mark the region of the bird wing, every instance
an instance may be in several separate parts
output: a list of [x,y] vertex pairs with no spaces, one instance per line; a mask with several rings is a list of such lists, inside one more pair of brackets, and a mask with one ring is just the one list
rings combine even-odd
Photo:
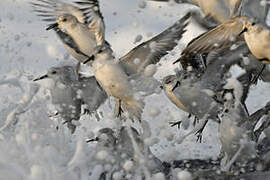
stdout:
[[232,1],[233,0],[229,1],[230,7],[230,16],[231,18],[239,16],[241,12],[242,6],[243,1],[241,0],[234,0]]
[[233,18],[224,23],[209,31],[197,37],[191,41],[189,43],[185,49],[183,50],[182,55],[179,60],[175,62],[180,61],[184,68],[187,64],[191,64],[193,63],[189,61],[193,58],[189,58],[199,54],[208,53],[212,51],[216,51],[217,52],[225,49],[232,46],[235,43],[240,40],[243,40],[243,36],[241,34],[244,28],[243,22],[248,17],[241,16],[243,17],[239,17]]
[[105,27],[102,14],[101,14],[99,6],[99,1],[97,0],[81,0],[74,2],[74,5],[72,4],[65,3],[61,1],[57,0],[34,0],[36,1],[30,3],[32,4],[33,10],[37,15],[38,16],[42,17],[42,21],[52,22],[52,24],[49,24],[48,27],[53,24],[55,24],[58,17],[65,14],[69,14],[75,16],[80,23],[83,23],[87,25],[91,31],[95,36],[98,43],[96,44],[101,45],[104,43],[104,35]]
[[199,54],[203,53],[207,53],[214,50],[223,49],[235,43],[235,42],[238,38],[244,27],[244,26],[241,20],[238,17],[236,18],[231,19],[225,23],[220,25],[215,28],[192,40],[188,45],[183,51],[182,54],[187,54],[194,53]]
[[[174,25],[170,27],[163,32],[158,35],[147,41],[142,43],[136,47],[134,48],[119,60],[120,65],[123,66],[127,74],[131,75],[130,74],[142,72],[142,71],[147,65],[151,64],[155,64],[160,61],[160,59],[164,56],[177,45],[177,41],[181,39],[182,35],[186,30],[185,29],[188,23],[187,20],[190,16],[190,14],[188,13],[174,24]],[[136,62],[136,59],[140,60],[138,61],[140,62]]]
[[223,83],[224,78],[231,67],[233,65],[238,63],[242,61],[243,57],[243,56],[247,56],[250,52],[246,44],[243,44],[237,48],[233,50],[227,50],[223,52],[222,51],[216,59],[216,60],[211,63],[206,69],[204,73],[201,77],[200,83],[202,88],[205,89],[209,89],[215,91],[219,90],[222,85],[223,87],[222,81]]
[[77,53],[83,56],[85,56],[85,58],[90,58],[90,57],[81,51],[78,46],[73,39],[73,38],[66,33],[62,31],[58,28],[55,28],[55,31],[60,40],[66,45],[72,49]]
[[86,17],[84,14],[83,10],[82,10],[75,6],[71,4],[65,3],[61,1],[57,0],[36,0],[32,2],[30,2],[31,6],[32,4],[33,10],[37,15],[38,16],[42,17],[42,20],[55,23],[57,19],[57,17],[65,14],[69,14],[75,16],[79,22],[84,23],[85,23]]
[[103,16],[101,12],[100,11],[99,1],[97,0],[79,0],[79,1],[74,2],[80,6],[84,16],[86,18],[85,21],[88,25],[88,26],[91,31],[95,36],[96,37],[97,45],[103,45],[104,42],[105,44],[105,25]]
[[90,76],[92,77],[81,77],[79,80],[79,88],[81,91],[81,96],[83,103],[88,105],[88,110],[91,112],[93,112],[99,108],[99,106],[103,104],[107,98],[107,94],[106,93],[102,88],[97,81],[94,76]]

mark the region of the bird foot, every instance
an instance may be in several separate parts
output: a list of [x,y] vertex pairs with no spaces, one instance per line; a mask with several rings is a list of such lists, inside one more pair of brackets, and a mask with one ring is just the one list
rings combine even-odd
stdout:
[[177,128],[180,129],[180,124],[181,126],[182,121],[179,121],[175,122],[169,122],[170,126],[173,127],[177,125]]
[[197,138],[196,142],[197,142],[201,143],[202,141],[202,132],[200,132],[200,129],[197,133],[196,131]]
[[193,126],[195,126],[199,121],[199,120],[195,115],[193,122]]
[[83,114],[82,112],[83,115],[88,114],[86,115],[91,115],[91,113],[89,109],[84,109]]

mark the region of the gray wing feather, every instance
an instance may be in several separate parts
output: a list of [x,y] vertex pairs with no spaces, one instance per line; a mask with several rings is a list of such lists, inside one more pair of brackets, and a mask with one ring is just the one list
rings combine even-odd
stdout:
[[237,18],[233,18],[211,30],[199,36],[190,42],[187,47],[183,50],[181,56],[179,60],[184,68],[186,68],[188,65],[194,63],[190,61],[192,61],[193,57],[200,54],[212,52],[212,51],[219,52],[230,47],[234,44],[239,41],[244,40],[242,34],[240,37],[240,34],[244,27],[242,19],[248,18],[246,17],[235,17]]
[[[84,16],[82,11],[78,8],[70,4],[65,3],[57,0],[35,0],[35,2],[30,2],[33,8],[33,10],[38,16],[45,17],[50,17],[50,20],[50,21],[54,21],[56,20],[58,16],[65,14],[70,14],[74,16],[82,23],[84,23],[86,17]],[[48,21],[49,21],[49,20],[44,18],[41,20]]]
[[29,3],[31,4],[35,13],[42,18],[43,21],[54,22],[55,22],[58,16],[65,14],[70,14],[76,17],[79,22],[87,25],[92,33],[94,34],[97,42],[97,45],[103,45],[105,42],[105,25],[103,19],[103,17],[100,11],[99,2],[98,0],[83,0],[74,2],[78,7],[74,5],[65,3],[57,0],[37,0],[34,2]]
[[220,82],[223,82],[224,78],[232,65],[236,64],[242,61],[242,56],[244,55],[248,55],[250,52],[246,44],[244,44],[232,51],[226,51],[221,54],[220,53],[220,58],[219,58],[208,66],[204,74],[202,75],[201,80],[201,86],[205,89],[210,89],[215,91],[221,88],[224,85]]
[[82,23],[89,24],[93,15],[91,14],[95,14],[98,16],[102,19],[103,19],[103,17],[99,10],[99,7],[98,0],[83,0],[79,2],[73,2],[78,5],[78,7],[74,5],[62,2],[63,1],[55,0],[35,0],[34,2],[30,2],[33,8],[33,10],[38,16],[45,17],[51,17],[52,21],[56,19],[59,16],[65,14],[69,14],[75,16],[78,20],[78,21]]
[[[160,61],[160,59],[176,46],[178,42],[177,41],[181,39],[182,35],[186,30],[185,29],[188,23],[187,20],[190,16],[190,14],[188,13],[174,24],[174,25],[170,27],[163,32],[151,39],[147,41],[142,43],[136,47],[131,50],[131,51],[121,58],[120,59],[120,63],[124,68],[128,75],[141,72],[147,65],[151,64],[155,64]],[[139,58],[140,62],[135,64],[134,60]]]
[[95,111],[105,102],[107,98],[107,94],[106,93],[100,86],[94,76],[90,76],[92,77],[82,78],[80,78],[79,81],[80,83],[81,97],[84,104],[87,104],[88,108],[91,113]]
[[99,1],[97,0],[82,0],[75,2],[75,3],[82,6],[80,10],[82,11],[86,19],[85,20],[88,25],[89,28],[95,36],[97,41],[97,45],[103,45],[105,41],[105,26],[104,19],[101,12],[100,11]]

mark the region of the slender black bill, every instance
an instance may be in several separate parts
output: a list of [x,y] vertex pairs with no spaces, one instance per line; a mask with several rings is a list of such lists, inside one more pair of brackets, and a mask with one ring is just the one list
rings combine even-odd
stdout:
[[240,37],[243,33],[248,31],[249,30],[245,27],[239,34]]
[[58,23],[52,23],[54,24],[50,24],[46,29],[47,31],[53,29],[57,28],[58,27]]
[[97,141],[100,139],[97,137],[93,139],[91,139],[86,141],[86,143]]
[[175,64],[179,62],[180,62],[180,57],[179,59],[173,62],[173,64]]
[[34,81],[42,80],[43,79],[48,78],[48,75],[43,75],[45,76],[42,76],[33,80]]
[[95,56],[93,55],[91,56],[87,59],[87,60],[83,62],[83,64],[87,64],[88,62],[93,61],[95,60]]
[[180,87],[180,82],[178,80],[172,90],[173,92],[179,85]]

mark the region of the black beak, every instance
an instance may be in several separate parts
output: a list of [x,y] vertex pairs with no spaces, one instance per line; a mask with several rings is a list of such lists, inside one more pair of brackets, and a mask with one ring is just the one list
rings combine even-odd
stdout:
[[91,56],[86,60],[82,63],[85,64],[91,61],[94,61],[95,60],[95,56],[93,55]]
[[239,34],[239,36],[243,34],[243,33],[248,31],[249,30],[245,27]]
[[181,85],[179,81],[178,80],[172,90],[173,91],[178,87]]
[[45,76],[42,76],[33,80],[34,81],[42,80],[43,79],[48,78],[48,75],[43,75]]
[[58,23],[52,23],[54,24],[50,24],[46,29],[47,31],[52,29],[56,29],[54,28],[58,27]]
[[173,62],[173,64],[175,64],[179,62],[180,62],[180,57],[179,59]]
[[97,141],[100,139],[97,137],[93,139],[91,139],[86,141],[86,143]]

